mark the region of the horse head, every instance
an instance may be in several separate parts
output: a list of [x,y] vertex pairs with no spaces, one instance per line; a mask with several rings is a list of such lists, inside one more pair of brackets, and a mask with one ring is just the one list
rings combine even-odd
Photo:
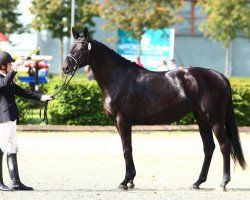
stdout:
[[75,29],[73,26],[72,30],[74,41],[70,49],[70,52],[66,57],[63,64],[62,69],[63,73],[66,74],[72,74],[74,70],[78,69],[87,65],[88,59],[89,54],[91,49],[91,46],[88,29],[86,28],[84,29],[84,33],[81,37],[80,35]]

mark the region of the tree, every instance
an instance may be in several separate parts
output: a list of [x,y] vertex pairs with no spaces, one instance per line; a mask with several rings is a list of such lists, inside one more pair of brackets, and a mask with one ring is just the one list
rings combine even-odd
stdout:
[[19,0],[1,0],[0,3],[0,32],[7,34],[9,34],[13,33],[17,31],[22,32],[23,30],[23,25],[18,21],[18,17],[22,14],[16,10],[19,3]]
[[236,38],[238,34],[242,34],[249,37],[250,35],[250,0],[209,0],[203,1],[205,0],[199,0],[199,4],[203,7],[205,12],[207,16],[206,20],[201,24],[200,29],[204,32],[205,36],[207,36],[217,41],[221,42],[226,49],[226,53],[224,74],[227,76],[230,76],[230,45],[232,40]]
[[100,1],[96,0],[93,4],[87,6],[84,10],[93,10],[91,11],[107,21],[105,28],[111,30],[115,30],[120,29],[124,31],[129,32],[133,38],[138,40],[138,55],[140,56],[141,52],[141,48],[140,44],[142,36],[145,33],[146,29],[159,29],[168,27],[173,24],[180,21],[181,18],[176,16],[177,11],[183,5],[184,1],[180,0],[140,0],[136,1],[132,0],[106,0]]
[[[63,61],[63,51],[64,53],[63,38],[65,37],[69,37],[71,33],[71,5],[71,0],[32,0],[32,5],[30,8],[31,13],[36,16],[32,22],[32,27],[37,30],[47,30],[51,31],[53,37],[59,39],[61,44],[61,65]],[[76,21],[75,25],[76,29],[83,29],[83,26],[90,28],[95,25],[91,19],[92,15],[88,12],[83,13],[81,7],[85,4],[90,4],[92,0],[76,0],[75,21]],[[59,75],[61,72],[59,70]]]

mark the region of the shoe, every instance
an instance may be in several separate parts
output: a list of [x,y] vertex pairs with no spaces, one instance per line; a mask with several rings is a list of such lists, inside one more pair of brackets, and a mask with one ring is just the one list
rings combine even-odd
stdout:
[[18,169],[17,160],[17,155],[16,153],[14,154],[7,154],[7,161],[10,177],[13,183],[12,184],[12,189],[15,190],[21,190],[30,191],[34,189],[31,187],[26,186],[20,181]]
[[2,182],[0,182],[0,191],[13,191],[13,189],[8,187]]
[[35,190],[31,187],[26,186],[22,183],[20,181],[17,183],[13,183],[12,186],[13,191],[14,190],[28,191],[32,191]]

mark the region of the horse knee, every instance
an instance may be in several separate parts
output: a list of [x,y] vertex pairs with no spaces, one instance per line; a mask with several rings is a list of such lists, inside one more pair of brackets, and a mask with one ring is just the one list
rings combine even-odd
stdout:
[[231,150],[232,146],[230,141],[227,141],[221,144],[220,145],[220,149],[222,154],[230,154],[231,152]]
[[126,150],[125,148],[123,152],[124,156],[125,159],[129,159],[132,155],[132,149],[131,148],[127,148]]
[[204,146],[204,151],[205,155],[213,155],[213,153],[215,149],[215,145],[216,144],[212,143],[211,144],[206,146],[205,148]]

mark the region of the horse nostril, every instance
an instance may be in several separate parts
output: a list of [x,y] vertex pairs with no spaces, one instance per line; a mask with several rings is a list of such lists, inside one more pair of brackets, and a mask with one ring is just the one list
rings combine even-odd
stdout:
[[66,65],[63,69],[64,72],[69,72],[69,67],[67,66]]
[[62,70],[65,74],[69,72],[70,68],[69,70],[69,67],[64,65],[62,68]]

